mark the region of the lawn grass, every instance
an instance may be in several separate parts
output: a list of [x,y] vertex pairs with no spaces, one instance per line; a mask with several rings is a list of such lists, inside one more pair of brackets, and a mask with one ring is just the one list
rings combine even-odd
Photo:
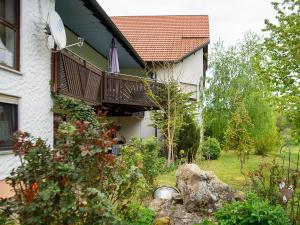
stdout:
[[[213,171],[220,179],[231,186],[236,189],[244,190],[248,188],[245,179],[244,175],[240,172],[240,163],[237,157],[234,152],[231,151],[227,152],[222,152],[221,157],[217,160],[212,160],[208,161],[208,160],[197,161],[197,163],[201,169]],[[250,171],[256,169],[259,164],[264,160],[268,161],[272,161],[277,154],[274,153],[267,157],[262,158],[262,156],[254,155],[250,155],[244,166],[244,172],[245,174]],[[157,180],[157,185],[168,185],[175,186],[176,180],[175,171],[173,171],[168,173],[160,175]],[[291,167],[296,169],[297,163],[297,159],[298,155],[299,147],[292,147],[291,150]],[[287,160],[289,156],[287,147],[282,152],[281,156],[284,155],[286,159],[285,162],[285,167],[289,166],[288,165],[288,160]],[[277,157],[277,161],[281,161],[279,157]]]

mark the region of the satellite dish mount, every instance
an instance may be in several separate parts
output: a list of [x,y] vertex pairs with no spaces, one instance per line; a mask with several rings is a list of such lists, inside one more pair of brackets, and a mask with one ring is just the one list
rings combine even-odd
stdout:
[[82,47],[84,42],[84,38],[78,37],[78,42],[67,46],[66,43],[67,42],[66,38],[66,34],[64,25],[58,13],[54,11],[50,12],[49,11],[46,31],[47,36],[48,34],[47,41],[47,45],[49,49],[53,49],[54,48],[58,51],[60,51],[65,48],[76,46]]

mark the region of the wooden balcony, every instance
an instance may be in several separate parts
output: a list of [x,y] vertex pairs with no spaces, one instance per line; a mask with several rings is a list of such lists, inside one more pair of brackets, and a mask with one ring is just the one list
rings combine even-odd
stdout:
[[[52,77],[52,88],[53,92],[57,92],[64,95],[83,100],[92,105],[97,106],[102,106],[108,110],[112,110],[116,109],[120,111],[134,112],[145,111],[155,107],[152,102],[148,99],[143,78],[139,77],[120,74],[110,74],[100,70],[74,54],[67,51],[63,51],[58,53],[54,53],[52,59],[52,67],[53,72]],[[155,89],[159,84],[149,80],[151,88]]]

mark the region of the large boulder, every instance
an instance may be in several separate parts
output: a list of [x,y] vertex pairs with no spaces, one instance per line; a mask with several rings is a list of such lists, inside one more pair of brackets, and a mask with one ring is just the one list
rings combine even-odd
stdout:
[[222,206],[224,202],[235,200],[244,200],[244,192],[234,192],[230,187],[215,176],[213,172],[205,171],[201,170],[196,164],[186,164],[181,166],[180,166],[176,172],[176,182],[177,188],[181,193],[173,193],[170,199],[154,199],[150,204],[150,208],[155,212],[156,218],[156,224],[171,225],[190,225],[202,223],[204,217],[213,220],[211,213]]
[[235,199],[235,195],[232,189],[226,184],[220,180],[215,176],[213,172],[201,170],[196,164],[185,164],[180,166],[176,172],[176,185],[180,193],[183,200],[183,204],[188,212],[210,213],[221,207],[224,202],[231,201]]

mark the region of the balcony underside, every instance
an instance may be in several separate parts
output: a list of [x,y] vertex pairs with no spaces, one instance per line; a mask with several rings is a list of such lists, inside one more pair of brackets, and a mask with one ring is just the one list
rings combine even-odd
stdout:
[[[147,97],[145,85],[143,79],[139,77],[117,74],[109,74],[94,67],[79,57],[67,51],[56,53],[53,54],[52,65],[53,63],[52,87],[53,91],[74,98],[83,100],[91,105],[101,108],[109,114],[114,115],[129,115],[135,112],[147,111],[156,108],[154,104]],[[152,89],[155,88],[158,84],[152,81],[148,81]]]

